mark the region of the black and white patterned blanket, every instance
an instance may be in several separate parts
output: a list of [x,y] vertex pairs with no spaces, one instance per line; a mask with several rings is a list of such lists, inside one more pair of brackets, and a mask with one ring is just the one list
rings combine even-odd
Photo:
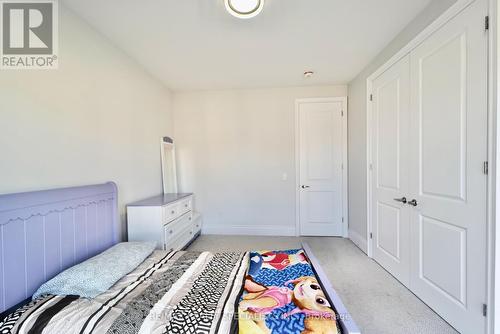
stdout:
[[46,333],[50,334],[73,333],[145,334],[154,333],[229,333],[234,330],[235,320],[235,306],[238,302],[249,261],[248,253],[209,253],[179,252],[171,253],[156,251],[135,270],[124,277],[106,292],[92,299],[79,298],[75,296],[47,296],[33,301],[10,315],[0,323],[0,334],[21,333]]

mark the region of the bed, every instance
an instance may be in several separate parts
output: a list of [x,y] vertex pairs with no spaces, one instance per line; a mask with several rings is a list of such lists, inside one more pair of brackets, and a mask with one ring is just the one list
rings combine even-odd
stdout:
[[[94,259],[116,259],[116,251],[120,246],[119,254],[128,254],[122,249],[136,246],[131,243],[118,243],[117,189],[114,183],[0,196],[0,320],[0,333],[238,333],[251,334],[264,332],[254,316],[265,309],[267,316],[276,308],[257,308],[254,303],[267,301],[264,297],[272,295],[269,291],[279,288],[263,286],[262,279],[270,274],[261,263],[256,267],[257,257],[270,256],[264,252],[167,252],[150,249],[136,264],[129,260],[132,270],[122,268],[124,274],[110,268]],[[309,265],[307,276],[320,286],[321,294],[328,302],[336,316],[315,312],[314,316],[325,315],[328,322],[335,318],[337,333],[356,334],[359,330],[331,285],[309,246],[304,243],[302,249],[273,252],[273,259],[279,254],[289,259],[300,254],[302,266]],[[41,289],[65,274],[93,262],[96,268],[103,268],[101,280],[105,282],[108,272],[114,272],[118,277],[110,286],[92,294],[64,292],[38,295]],[[279,289],[291,294],[298,281],[289,280]],[[291,268],[290,263],[280,260],[268,268],[283,270]],[[305,316],[292,311],[285,321]],[[275,326],[266,332],[279,333],[284,331]],[[295,270],[286,271],[287,275],[303,275]],[[297,333],[313,333],[303,326]],[[269,290],[265,295],[253,288]],[[134,257],[126,255],[122,262]],[[100,276],[95,274],[85,282]]]

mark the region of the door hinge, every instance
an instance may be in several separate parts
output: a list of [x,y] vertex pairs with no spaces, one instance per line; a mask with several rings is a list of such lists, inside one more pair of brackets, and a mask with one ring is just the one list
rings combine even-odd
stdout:
[[485,161],[483,164],[483,173],[486,175],[488,175],[489,171],[489,165],[488,161]]
[[370,239],[373,239],[373,233],[370,232]]
[[369,170],[372,171],[373,171],[373,164],[370,163],[369,166]]
[[341,114],[342,118],[344,115],[344,111],[342,109]]
[[487,304],[483,304],[483,311],[482,309],[483,313],[483,316],[486,317],[487,315]]
[[342,217],[342,224],[344,221],[344,217]]
[[370,101],[373,101],[373,94],[370,94]]
[[488,31],[490,27],[490,23],[489,16],[486,16],[485,19],[484,23],[485,27],[485,30]]

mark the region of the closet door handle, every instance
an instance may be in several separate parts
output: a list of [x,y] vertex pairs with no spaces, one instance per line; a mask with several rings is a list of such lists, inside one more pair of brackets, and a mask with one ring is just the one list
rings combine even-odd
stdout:
[[394,201],[400,202],[404,204],[408,203],[407,202],[407,198],[405,197],[401,197],[403,198],[395,198]]
[[409,200],[408,204],[415,207],[418,205],[418,202],[414,199],[410,201]]
[[301,188],[303,189],[310,188],[310,186],[306,185],[302,185]]

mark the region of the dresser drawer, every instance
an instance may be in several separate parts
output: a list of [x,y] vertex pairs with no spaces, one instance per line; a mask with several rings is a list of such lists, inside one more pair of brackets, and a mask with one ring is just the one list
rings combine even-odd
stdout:
[[190,229],[192,220],[192,212],[189,212],[170,223],[165,225],[164,224],[165,238],[166,243],[169,240],[176,239],[178,235],[182,234],[183,230]]
[[182,233],[176,237],[171,239],[167,241],[165,245],[165,249],[168,251],[177,251],[183,249],[186,245],[192,238],[194,234],[191,228],[187,228],[189,229],[182,231]]
[[163,219],[164,224],[168,223],[176,219],[186,213],[192,210],[192,196],[186,198],[176,202],[163,207],[162,209]]
[[201,216],[199,213],[195,213],[193,214],[192,223],[192,227],[193,235],[194,235],[201,231],[202,225],[202,221]]
[[164,224],[168,223],[174,220],[178,217],[180,216],[178,203],[174,203],[167,206],[163,207],[162,206],[163,215],[163,219],[162,219]]
[[178,209],[181,214],[186,213],[184,212],[192,211],[192,201],[193,203],[192,197],[189,197],[178,202]]

